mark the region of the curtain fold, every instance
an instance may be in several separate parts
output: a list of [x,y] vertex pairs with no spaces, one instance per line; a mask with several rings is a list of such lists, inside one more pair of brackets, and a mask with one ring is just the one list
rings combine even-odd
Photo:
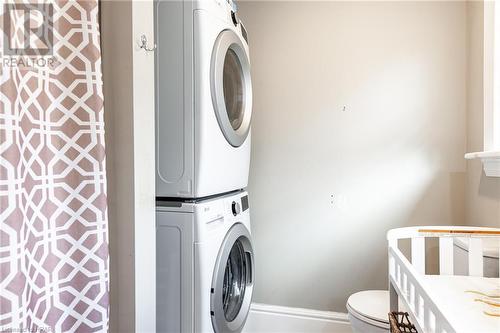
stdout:
[[[108,330],[109,300],[108,228],[107,217],[103,101],[100,43],[97,1],[57,1],[47,2],[49,10],[44,12],[32,2],[18,2],[14,5],[1,1],[2,31],[0,53],[3,49],[0,83],[0,331],[43,332],[104,332]],[[27,56],[26,45],[17,37],[32,33],[31,27],[43,27],[53,43],[49,48],[41,48],[33,55]],[[36,35],[29,37],[29,46],[35,49],[44,43],[38,40]],[[16,41],[21,47],[14,56],[6,54]],[[27,16],[31,26],[20,24]],[[12,20],[10,26],[4,24],[6,19]],[[24,61],[11,62],[16,57]]]

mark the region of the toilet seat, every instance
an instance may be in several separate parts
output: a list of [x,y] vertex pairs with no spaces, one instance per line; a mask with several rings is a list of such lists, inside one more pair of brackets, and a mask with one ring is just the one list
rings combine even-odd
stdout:
[[390,329],[390,325],[388,321],[386,322],[381,321],[372,319],[364,316],[358,313],[354,310],[348,305],[347,304],[348,313],[360,321],[371,326],[383,329],[388,330]]
[[347,302],[347,306],[348,312],[361,321],[374,326],[385,329],[389,329],[389,322],[388,318],[389,306],[389,292],[381,290],[369,290],[367,291],[361,291],[350,296]]

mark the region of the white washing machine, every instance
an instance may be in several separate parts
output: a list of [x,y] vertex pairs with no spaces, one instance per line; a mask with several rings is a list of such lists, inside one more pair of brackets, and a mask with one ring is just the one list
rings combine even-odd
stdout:
[[219,197],[195,202],[175,201],[157,202],[157,314],[157,333],[213,332],[220,333],[241,332],[248,314],[252,297],[254,277],[254,259],[250,229],[248,197],[246,192],[242,191]]
[[236,13],[236,6],[232,0],[165,1],[155,1],[155,28],[157,48],[155,52],[156,98],[156,185],[157,197],[200,198],[247,187],[250,159],[250,134],[252,107],[252,92],[247,34]]

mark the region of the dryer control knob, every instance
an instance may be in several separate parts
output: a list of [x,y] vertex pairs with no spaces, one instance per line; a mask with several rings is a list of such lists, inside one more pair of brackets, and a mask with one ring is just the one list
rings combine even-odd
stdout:
[[232,212],[234,216],[238,215],[241,211],[241,209],[240,204],[234,201],[232,203],[231,209],[232,207]]

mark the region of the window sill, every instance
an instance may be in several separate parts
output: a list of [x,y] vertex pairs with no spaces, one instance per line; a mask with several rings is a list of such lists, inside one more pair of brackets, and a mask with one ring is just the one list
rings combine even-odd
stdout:
[[485,174],[489,177],[500,177],[500,151],[486,151],[484,152],[474,152],[465,154],[464,158],[468,160],[479,159],[482,161]]

